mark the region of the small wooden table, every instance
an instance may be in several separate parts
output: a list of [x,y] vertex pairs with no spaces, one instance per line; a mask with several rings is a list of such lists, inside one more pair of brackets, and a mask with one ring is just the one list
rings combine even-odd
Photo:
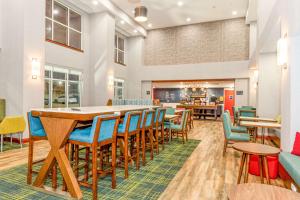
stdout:
[[228,196],[229,200],[281,200],[296,200],[300,199],[300,194],[287,189],[275,186],[262,184],[251,183],[249,184],[240,184],[235,187],[231,190],[229,191]]
[[268,169],[268,165],[267,161],[266,156],[275,156],[279,154],[280,153],[280,149],[271,146],[255,143],[236,143],[232,145],[234,149],[243,153],[242,156],[239,172],[238,179],[237,183],[240,184],[241,178],[243,172],[244,166],[245,164],[245,171],[244,182],[247,183],[248,181],[248,171],[249,161],[250,155],[257,155],[259,158],[259,165],[260,173],[261,183],[264,183],[263,172],[263,165],[264,167],[265,173],[266,175],[267,183],[270,184],[269,174]]
[[[255,127],[256,129],[258,128],[262,128],[262,144],[264,144],[265,129],[268,128],[281,128],[281,124],[277,123],[267,122],[248,121],[241,121],[240,124],[240,126],[249,127]],[[255,137],[255,142],[256,140],[256,135]]]
[[69,192],[72,197],[78,199],[82,199],[82,193],[76,178],[71,167],[68,157],[65,152],[65,146],[70,134],[73,130],[78,122],[88,121],[92,121],[94,117],[103,114],[118,113],[123,116],[127,111],[141,111],[147,109],[157,108],[159,106],[101,106],[99,107],[92,107],[70,108],[37,109],[32,109],[32,115],[40,118],[46,133],[51,149],[33,184],[36,187],[43,187],[44,182],[50,170],[57,161],[58,166],[65,181]]
[[170,123],[169,128],[169,143],[171,140],[171,131],[170,126],[172,122],[175,122],[173,121],[181,117],[181,115],[165,115],[165,121]]
[[241,121],[249,121],[264,122],[269,122],[276,123],[277,121],[277,120],[270,118],[253,117],[246,117],[240,116],[239,119]]

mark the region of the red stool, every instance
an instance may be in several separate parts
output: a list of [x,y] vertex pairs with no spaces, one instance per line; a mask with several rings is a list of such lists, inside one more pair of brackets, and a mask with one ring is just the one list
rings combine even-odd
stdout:
[[[276,179],[278,175],[279,164],[278,157],[278,156],[267,156],[267,158],[269,174],[270,179]],[[258,160],[259,160],[257,155],[250,155],[249,166],[249,173],[256,176],[260,176],[259,164]],[[263,177],[265,177],[265,174],[263,170]]]

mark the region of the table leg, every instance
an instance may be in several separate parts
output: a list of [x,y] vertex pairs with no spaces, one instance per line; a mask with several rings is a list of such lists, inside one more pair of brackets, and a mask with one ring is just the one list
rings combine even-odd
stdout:
[[260,174],[261,183],[263,184],[264,183],[263,172],[263,161],[262,156],[259,156],[258,158],[258,162],[259,166]]
[[246,154],[246,159],[245,166],[246,164],[245,168],[245,172],[244,183],[247,183],[248,182],[248,178],[249,172],[248,173],[249,167],[249,161],[250,155],[248,154]]
[[261,134],[262,140],[261,139],[263,145],[265,143],[264,139],[265,141],[265,129],[266,128],[262,127],[262,136]]
[[240,184],[241,178],[243,171],[244,164],[245,162],[246,155],[244,152],[242,155],[240,167],[239,172],[237,184]]
[[268,168],[268,164],[266,156],[263,156],[264,166],[266,176],[267,182],[267,184],[270,184],[270,181]]
[[37,177],[33,185],[37,187],[42,187],[45,180],[50,170],[53,166],[55,162],[57,162],[64,180],[65,180],[68,190],[73,198],[82,199],[82,193],[73,171],[67,156],[65,152],[65,145],[68,139],[69,135],[74,128],[77,122],[71,119],[56,118],[46,117],[40,117],[42,123],[46,133],[51,149],[42,167],[39,172]]

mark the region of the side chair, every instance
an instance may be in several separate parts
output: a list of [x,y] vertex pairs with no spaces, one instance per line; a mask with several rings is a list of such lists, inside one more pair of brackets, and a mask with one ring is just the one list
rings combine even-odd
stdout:
[[187,142],[188,138],[187,133],[187,121],[188,113],[191,111],[187,110],[184,110],[182,113],[181,119],[179,124],[171,123],[170,125],[171,139],[175,133],[176,134],[178,139],[178,136],[181,136],[182,138],[182,142],[185,143],[185,137]]

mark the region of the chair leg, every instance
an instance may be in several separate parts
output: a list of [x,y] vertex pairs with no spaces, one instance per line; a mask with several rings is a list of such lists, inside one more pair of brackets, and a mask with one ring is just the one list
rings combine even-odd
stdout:
[[112,188],[115,189],[116,187],[116,152],[117,150],[116,145],[117,147],[116,142],[115,140],[112,144],[112,167],[111,165],[112,169]]
[[136,152],[137,150],[136,155],[136,169],[139,170],[140,166],[139,167],[140,159],[140,154],[139,156],[140,152],[140,135],[139,131],[136,135],[136,150],[137,148]]
[[162,123],[161,127],[161,131],[162,143],[162,148],[164,151],[164,126]]
[[[89,176],[89,162],[90,148],[88,147],[86,147],[85,163],[85,176],[84,178],[85,182],[88,182]],[[100,159],[101,161],[101,158]]]
[[224,145],[223,152],[223,156],[225,156],[227,148],[227,142],[228,141],[224,140]]
[[22,142],[23,138],[23,133],[19,133],[19,136],[20,146],[22,150],[23,144],[22,146],[23,140]]
[[13,134],[10,134],[10,142],[12,146],[12,138]]
[[145,150],[145,141],[146,143],[145,138],[145,129],[143,129],[142,132],[142,155],[143,165],[144,167],[146,163]]
[[[27,184],[31,185],[32,181],[32,173],[33,157],[33,144],[34,144],[32,139],[29,139],[29,146],[28,150],[29,148],[28,159],[28,165],[27,180]],[[1,144],[2,146],[2,141]]]
[[128,152],[128,138],[124,138],[124,158],[125,164],[124,162],[125,168],[125,174],[124,178],[127,179],[129,175],[128,174],[128,164],[129,160],[128,155],[129,157]]
[[3,152],[3,135],[1,135],[1,152]]
[[75,169],[76,167],[75,174],[75,175],[78,180],[79,174],[78,166],[79,164],[79,145],[75,145]]
[[159,141],[158,132],[158,128],[156,128],[155,132],[156,142],[155,140],[156,146],[156,154],[159,154]]
[[150,136],[149,134],[150,138],[150,152],[151,150],[150,155],[150,159],[153,160],[153,153],[154,149],[153,140],[153,130],[152,127],[149,131]]
[[[70,159],[69,156],[69,145],[70,147],[69,143],[66,143],[65,148],[65,152],[67,156],[68,159]],[[62,191],[67,191],[67,188],[65,180],[63,178],[62,182],[63,181],[62,187]],[[54,169],[53,167],[52,175],[53,175]],[[52,185],[53,183],[53,178],[55,177],[52,177]],[[72,161],[71,159],[70,161]]]
[[97,200],[98,193],[97,189],[98,191],[98,180],[97,163],[97,146],[93,146],[92,153],[92,180],[93,178],[92,183],[93,199],[96,200]]

